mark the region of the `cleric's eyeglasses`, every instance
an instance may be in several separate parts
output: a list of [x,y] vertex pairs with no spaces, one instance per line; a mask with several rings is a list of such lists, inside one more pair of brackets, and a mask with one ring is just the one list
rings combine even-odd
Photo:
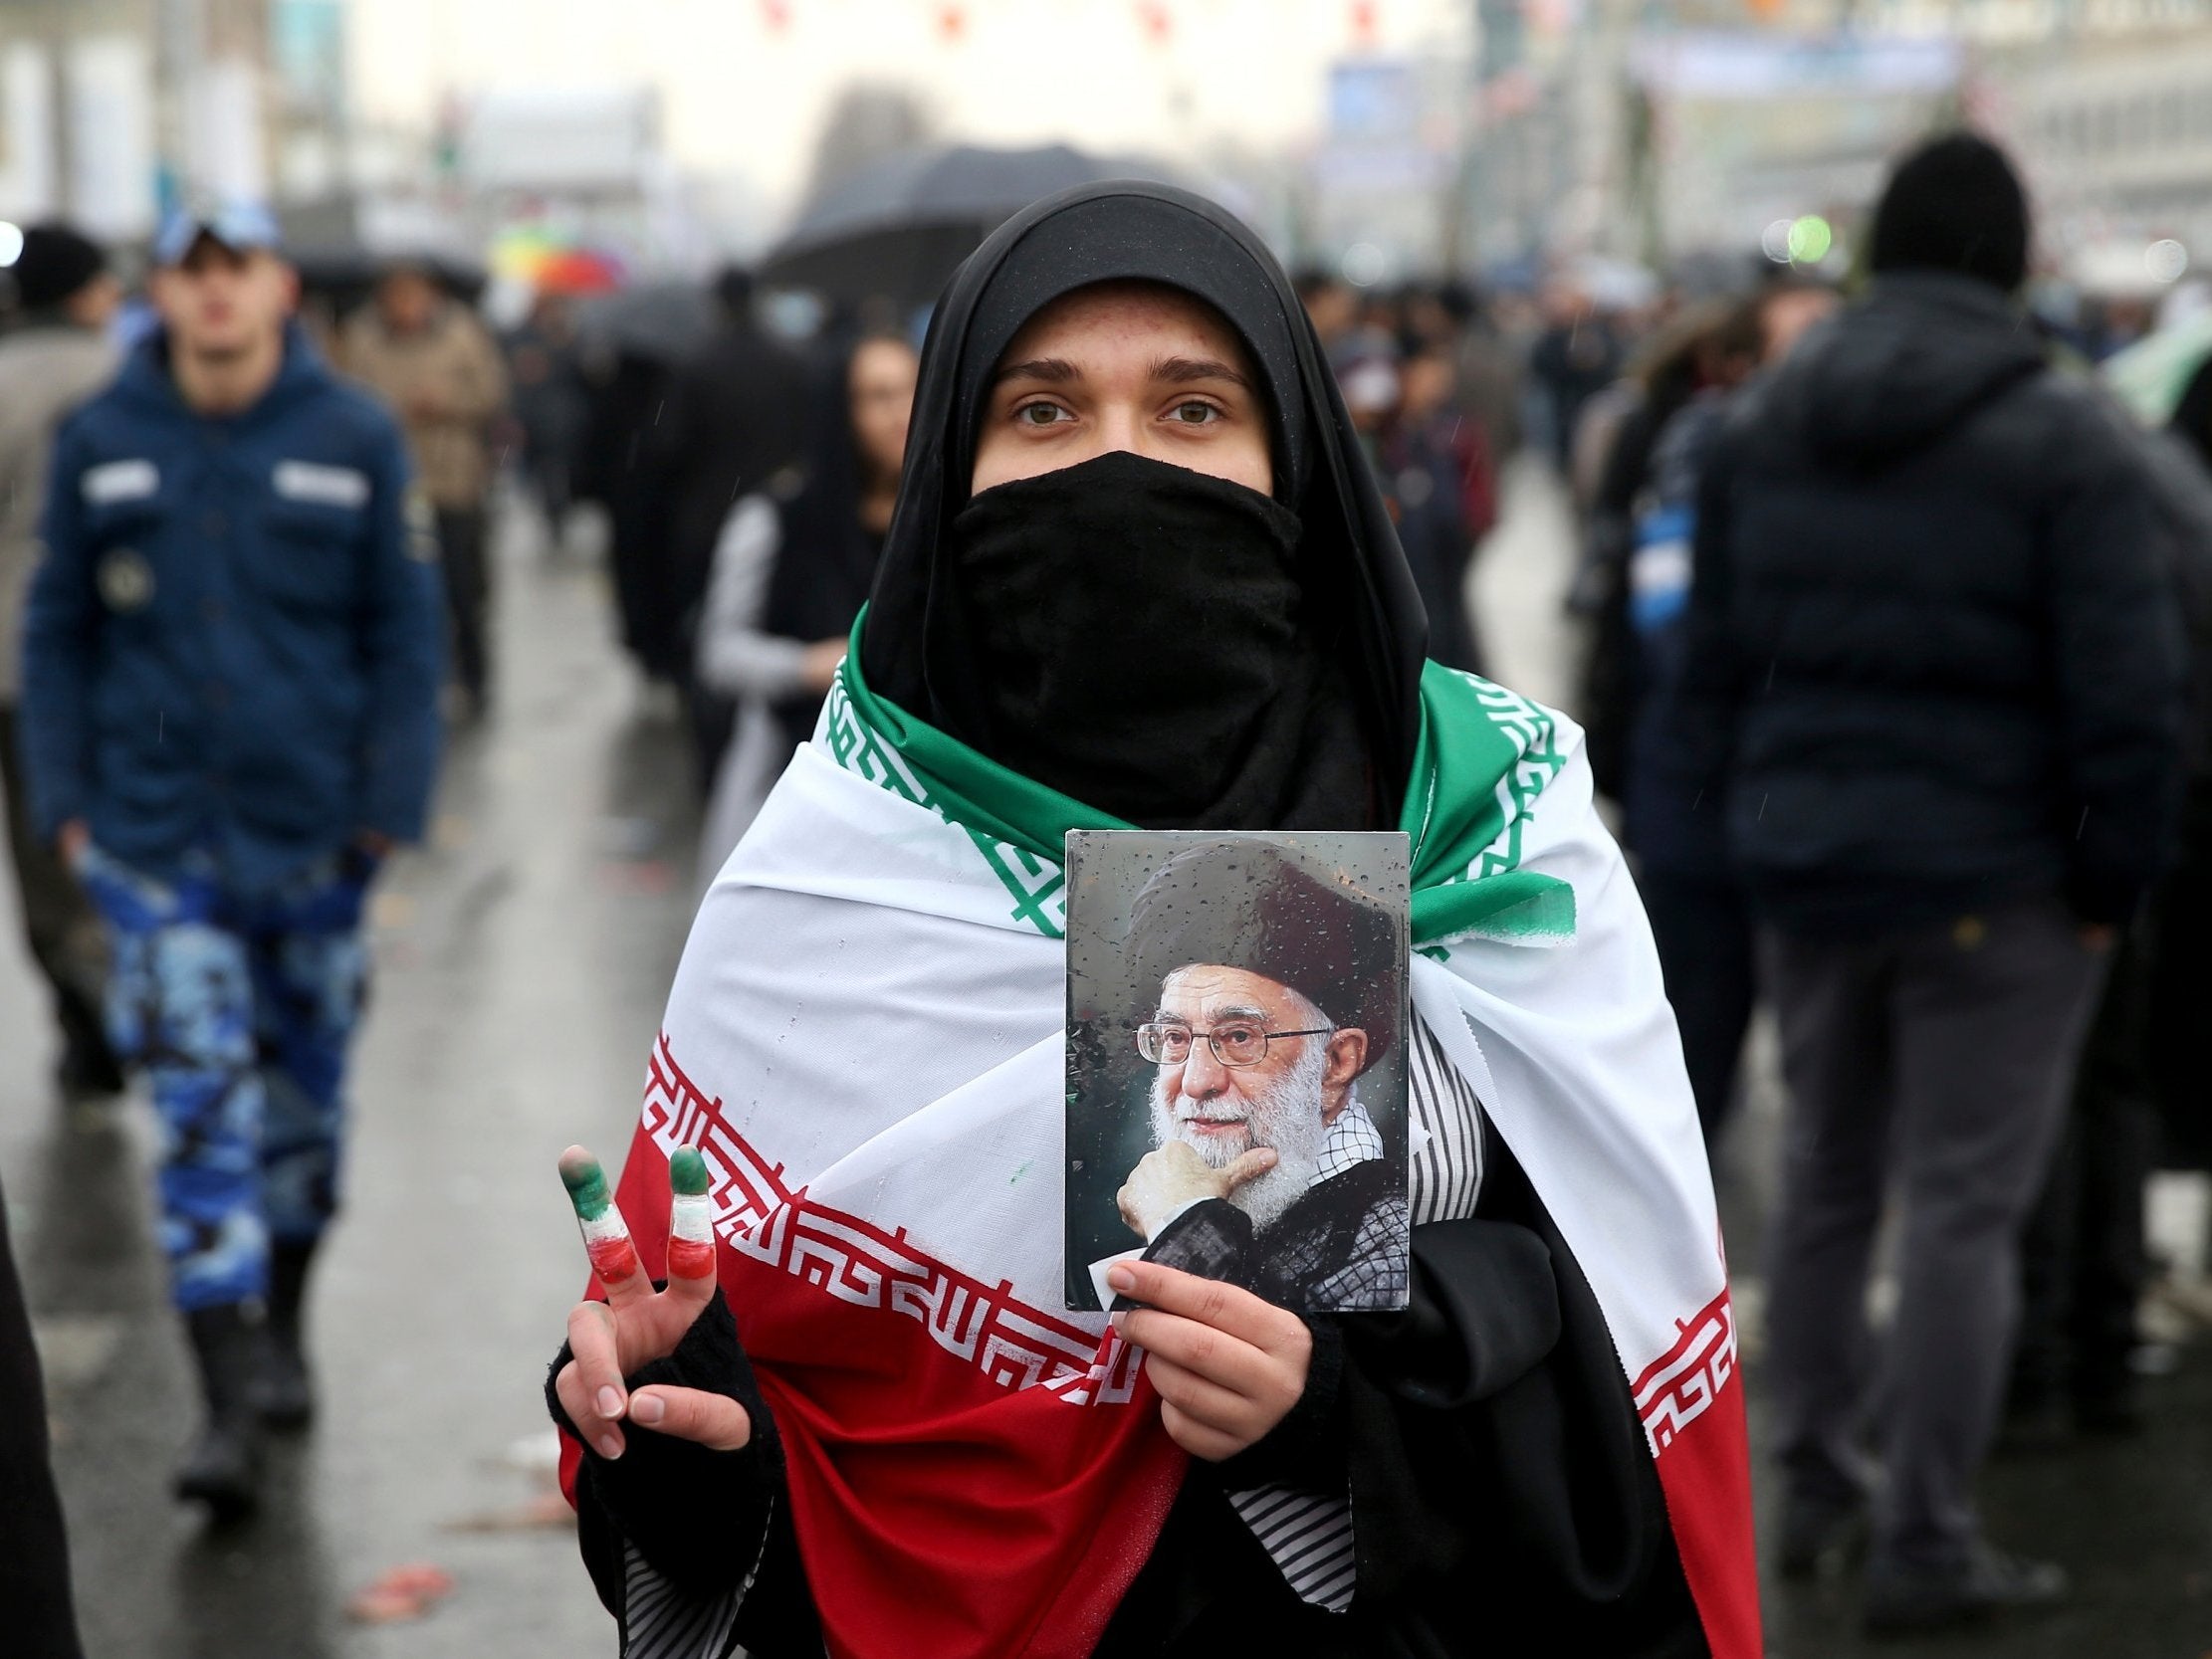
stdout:
[[1224,1068],[1239,1069],[1257,1065],[1266,1057],[1271,1039],[1332,1034],[1334,1027],[1272,1032],[1252,1022],[1233,1022],[1203,1033],[1179,1023],[1147,1023],[1137,1028],[1135,1044],[1145,1061],[1164,1066],[1181,1066],[1189,1060],[1194,1038],[1205,1037],[1216,1060]]

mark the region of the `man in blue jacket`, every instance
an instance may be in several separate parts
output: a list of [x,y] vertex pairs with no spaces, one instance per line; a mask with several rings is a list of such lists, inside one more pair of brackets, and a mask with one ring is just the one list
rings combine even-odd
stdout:
[[441,622],[434,541],[412,509],[401,435],[381,407],[333,377],[290,318],[298,288],[264,212],[236,208],[172,218],[157,240],[151,294],[164,325],[58,434],[26,630],[22,740],[35,817],[82,878],[115,934],[109,1020],[120,1054],[146,1071],[162,1126],[161,1234],[204,1390],[207,1423],[177,1476],[177,1492],[228,1519],[253,1507],[261,1421],[304,1423],[312,1407],[299,1331],[309,1261],[335,1205],[345,1054],[366,986],[361,922],[366,887],[385,852],[420,833],[436,764]]

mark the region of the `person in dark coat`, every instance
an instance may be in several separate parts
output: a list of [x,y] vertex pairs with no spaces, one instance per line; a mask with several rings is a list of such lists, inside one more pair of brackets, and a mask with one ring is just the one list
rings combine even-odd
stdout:
[[655,353],[618,346],[610,352],[587,354],[584,370],[586,401],[583,428],[570,481],[575,499],[597,501],[607,512],[610,538],[609,563],[619,640],[641,675],[650,683],[676,685],[685,682],[689,667],[668,564],[667,538],[669,508],[660,473],[661,457],[651,442],[656,416],[664,411],[673,369]]
[[2023,1241],[2021,1330],[2007,1403],[2003,1443],[2014,1452],[2052,1448],[2084,1433],[2130,1433],[2142,1423],[2133,1359],[2139,1345],[2137,1309],[2150,1272],[2145,1246],[2145,1186],[2154,1168],[2203,1166],[2205,1159],[2200,1026],[2212,973],[2206,955],[2208,878],[2212,878],[2212,478],[2206,472],[2206,404],[2185,396],[2168,430],[2142,434],[2143,451],[2167,526],[2173,576],[2189,629],[2190,706],[2185,744],[2187,780],[2175,859],[2115,947],[2111,974],[2085,1049],[2058,1154]]
[[[2169,1168],[2212,1168],[2212,1117],[2201,1086],[2200,1012],[2212,994],[2212,666],[2198,670],[2189,754],[2190,782],[2185,799],[2178,861],[2163,885],[2158,900],[2159,933],[2149,1018],[2155,1090],[2162,1109],[2161,1157]],[[2212,475],[2212,359],[2208,359],[2189,384],[2168,425],[2172,452],[2187,455]],[[2202,534],[2182,537],[2183,550],[2196,553],[2182,567],[2190,572],[2197,662],[2212,665],[2212,539]]]
[[[796,460],[808,427],[806,371],[801,358],[766,333],[754,313],[755,287],[751,272],[735,267],[724,272],[715,287],[723,317],[721,327],[692,358],[676,368],[649,439],[658,459],[656,472],[667,498],[668,620],[674,620],[676,659],[688,669],[699,611],[709,584],[717,542],[732,506]],[[728,709],[703,733],[702,769],[710,776],[728,734]]]
[[9,1624],[8,1651],[25,1659],[84,1659],[72,1596],[67,1533],[50,1459],[47,1401],[30,1320],[9,1239],[4,1192],[0,1194],[0,1604],[5,1604]]
[[1483,673],[1484,656],[1467,597],[1467,584],[1478,541],[1495,523],[1495,479],[1480,426],[1451,409],[1455,365],[1443,345],[1409,331],[1401,336],[1399,370],[1400,402],[1381,444],[1386,492],[1397,507],[1401,540],[1413,564],[1431,622],[1431,657],[1452,668]]
[[915,348],[900,334],[867,334],[835,360],[834,388],[814,403],[818,430],[804,473],[789,473],[790,486],[741,498],[725,523],[696,639],[696,674],[704,691],[737,702],[736,726],[722,758],[701,839],[700,875],[710,881],[739,840],[793,750],[811,737],[857,615],[867,598],[895,503],[917,368]]
[[501,341],[507,358],[515,419],[522,435],[524,469],[546,517],[552,548],[559,548],[574,493],[571,476],[587,414],[587,394],[575,321],[567,297],[554,292],[538,296],[525,322]]
[[1779,283],[1736,305],[1732,315],[1710,333],[1700,371],[1703,388],[1677,409],[1652,444],[1630,533],[1633,540],[1611,572],[1599,636],[1614,657],[1602,678],[1620,701],[1613,714],[1624,843],[1633,856],[1681,1038],[1708,1151],[1715,1150],[1734,1104],[1741,1054],[1757,998],[1755,928],[1739,882],[1731,870],[1718,814],[1692,810],[1668,787],[1669,690],[1680,676],[1698,482],[1733,406],[1733,392],[1758,365],[1780,362],[1809,324],[1832,311],[1837,300],[1825,287]]
[[1770,1288],[1770,1397],[1785,1485],[1781,1567],[1807,1572],[1860,1524],[1871,1488],[1859,1447],[1867,1378],[1866,1280],[1886,1184],[1904,1192],[1882,1454],[1865,1616],[1880,1632],[1932,1627],[2061,1598],[2064,1572],[2009,1557],[1982,1537],[1972,1487],[1998,1418],[2016,1319],[2019,1232],[2044,1178],[2114,929],[2129,919],[2165,856],[2176,798],[2183,684],[2179,616],[2161,559],[2160,523],[2133,434],[2096,396],[2054,375],[2015,299],[2027,276],[2030,224],[2026,196],[2004,154],[1977,136],[1937,138],[1897,166],[1872,228],[1873,290],[1749,396],[1709,463],[1699,491],[1686,666],[1675,724],[1685,810],[1721,815],[1733,861],[1761,917],[1790,1100]]
[[123,295],[100,246],[66,224],[31,225],[11,270],[18,315],[0,343],[0,383],[9,389],[0,413],[0,808],[29,955],[50,987],[63,1050],[56,1072],[64,1097],[108,1095],[123,1087],[120,1069],[106,1035],[101,1006],[109,956],[104,928],[77,881],[35,830],[27,798],[19,722],[23,607],[41,546],[37,533],[54,431],[64,416],[113,378],[118,355],[108,331]]
[[1465,598],[1466,577],[1473,553],[1473,539],[1462,517],[1457,464],[1427,422],[1435,407],[1424,408],[1408,399],[1406,343],[1377,333],[1353,348],[1337,370],[1357,432],[1384,498],[1429,620],[1431,656],[1447,666],[1470,671],[1478,667],[1473,627]]
[[1631,633],[1630,578],[1643,517],[1654,482],[1655,456],[1660,436],[1702,392],[1725,389],[1740,381],[1757,352],[1741,305],[1717,299],[1699,306],[1666,327],[1639,354],[1625,382],[1630,401],[1609,436],[1586,521],[1581,563],[1569,596],[1569,609],[1592,618],[1579,705],[1599,788],[1617,799],[1627,790],[1626,767],[1637,707],[1636,650]]
[[1600,311],[1590,296],[1573,283],[1563,282],[1547,290],[1544,298],[1547,325],[1529,349],[1528,376],[1545,400],[1548,447],[1562,477],[1573,474],[1578,436],[1588,404],[1621,377],[1628,354],[1615,321]]

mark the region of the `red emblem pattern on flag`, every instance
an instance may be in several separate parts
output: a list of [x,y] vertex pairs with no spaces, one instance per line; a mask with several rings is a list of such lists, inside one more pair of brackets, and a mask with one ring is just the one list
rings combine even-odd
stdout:
[[[666,1157],[679,1144],[697,1145],[709,1164],[715,1233],[726,1247],[722,1276],[785,1443],[794,1520],[835,1659],[883,1659],[913,1651],[999,1652],[982,1632],[1020,1629],[1019,1659],[1082,1659],[1147,1555],[1181,1480],[1183,1457],[1161,1431],[1142,1380],[1142,1354],[1109,1330],[1101,1341],[1012,1297],[1010,1282],[987,1284],[922,1254],[905,1234],[817,1203],[721,1118],[721,1102],[692,1083],[663,1033],[651,1057],[644,1110],[618,1194],[647,1270],[658,1277],[667,1222]],[[1631,1390],[1658,1470],[1686,1578],[1714,1659],[1758,1659],[1763,1650],[1753,1557],[1747,1438],[1732,1309],[1725,1289],[1692,1318],[1676,1322],[1677,1343],[1634,1379]],[[1139,1407],[1096,1437],[1077,1426],[1097,1418],[1042,1402]],[[572,1497],[579,1447],[565,1443],[561,1481]],[[775,1292],[779,1284],[812,1292],[792,1300]]]
[[1682,1430],[1711,1407],[1736,1367],[1737,1344],[1729,1295],[1725,1290],[1691,1320],[1677,1322],[1679,1338],[1675,1347],[1646,1369],[1632,1384],[1637,1408],[1655,1458],[1666,1451]]
[[885,1230],[857,1216],[815,1203],[783,1181],[783,1167],[767,1159],[723,1121],[720,1100],[710,1098],[683,1072],[664,1033],[651,1056],[641,1129],[665,1158],[687,1143],[699,1148],[709,1168],[711,1212],[717,1237],[746,1258],[783,1271],[852,1307],[887,1310],[921,1322],[942,1351],[976,1366],[993,1381],[1013,1389],[1041,1386],[1068,1404],[1122,1404],[1134,1394],[1139,1357],[1111,1329],[1100,1339],[1015,1299],[1010,1282],[989,1285],[934,1260],[911,1245],[904,1228]]
[[[677,1144],[697,1145],[708,1163],[722,1284],[782,1441],[792,1521],[832,1659],[900,1659],[914,1653],[1017,1659],[1084,1659],[1148,1555],[1178,1489],[1187,1460],[1165,1433],[1137,1351],[1109,1330],[1101,1339],[923,1253],[904,1232],[819,1203],[723,1118],[722,1103],[693,1083],[664,1034],[650,1061],[645,1104],[617,1193],[646,1269],[658,1276],[668,1212],[667,1155]],[[576,1448],[563,1463],[571,1494]]]
[[1729,1386],[1736,1373],[1737,1341],[1729,1295],[1725,1287],[1702,1311],[1678,1324],[1676,1345],[1636,1377],[1631,1389],[1655,1459],[1684,1572],[1714,1659],[1758,1659],[1764,1650],[1756,1581],[1746,1421],[1741,1386]]

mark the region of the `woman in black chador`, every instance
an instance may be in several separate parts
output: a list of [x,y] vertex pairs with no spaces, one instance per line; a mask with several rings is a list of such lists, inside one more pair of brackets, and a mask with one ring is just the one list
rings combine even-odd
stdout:
[[[562,1165],[611,1301],[578,1304],[547,1392],[565,1434],[585,1559],[633,1658],[838,1656],[1603,1655],[1616,1659],[1759,1653],[1740,1393],[1708,1181],[1651,945],[1618,852],[1594,825],[1578,733],[1548,711],[1425,663],[1426,618],[1312,330],[1274,258],[1229,214],[1179,189],[1115,182],[1049,198],[999,228],[951,281],[926,341],[902,485],[869,605],[819,738],[800,753],[701,914],[655,1065],[656,1096],[614,1205],[580,1147]],[[1110,1399],[1111,1371],[964,1381],[952,1301],[904,1316],[861,1270],[770,1262],[781,1217],[825,1215],[819,1125],[863,1117],[921,1070],[937,1103],[990,1097],[1005,1066],[941,1081],[954,1048],[1020,1024],[1061,973],[1046,885],[1064,827],[1414,831],[1416,1015],[1409,1024],[1411,1304],[1406,1313],[1300,1317],[1248,1291],[1172,1268],[1175,1222],[1108,1282],[1138,1307],[1117,1320],[1152,1392]],[[907,1148],[823,1227],[917,1266],[913,1282],[1005,1299],[1014,1284],[1060,1286],[1059,1239],[1035,1226],[960,1243],[964,1212],[1012,1202],[989,1138],[1014,1121],[931,1106],[854,1142]],[[682,1218],[707,1183],[723,1218],[774,1188],[757,1228],[723,1227],[711,1276],[686,1242],[657,1294],[656,1204]],[[1034,933],[948,934],[924,915],[990,857]],[[1039,1435],[1131,1435],[1078,1495],[1005,1414],[1079,1383]],[[1112,1520],[1046,1552],[1078,1501],[1142,1464],[1156,1500],[1100,1507]],[[930,1158],[947,1159],[910,1215],[850,1216]],[[822,937],[743,908],[773,880],[784,917],[826,917]],[[1049,1154],[1010,1173],[1059,1214]],[[899,993],[835,1018],[822,1010],[887,974]],[[618,1207],[636,1224],[639,1265],[607,1241]],[[800,961],[818,948],[847,964],[840,985]],[[774,1068],[740,1079],[745,1054],[765,1043]],[[1051,1088],[1007,1110],[1061,1113]],[[1025,927],[983,902],[977,929]]]

